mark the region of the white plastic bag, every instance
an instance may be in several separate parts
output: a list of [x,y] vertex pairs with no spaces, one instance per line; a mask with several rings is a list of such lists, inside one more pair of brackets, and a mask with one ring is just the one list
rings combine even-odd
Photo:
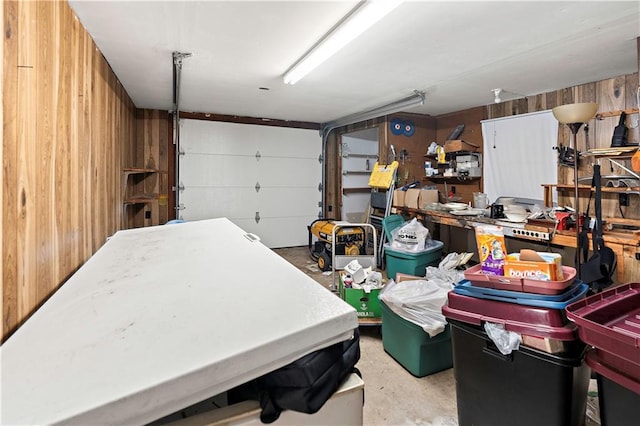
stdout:
[[422,225],[415,217],[400,227],[392,231],[392,237],[391,248],[406,252],[414,253],[424,251],[428,240],[430,239],[429,230]]
[[514,350],[519,350],[519,345],[522,341],[522,336],[518,333],[506,330],[505,329],[503,324],[498,324],[487,322],[484,323],[484,328],[490,338],[503,355],[508,355]]
[[446,281],[438,279],[414,280],[395,283],[392,279],[387,283],[379,296],[390,309],[403,318],[419,326],[432,337],[444,331],[447,322],[441,310],[443,305],[447,302],[447,294],[454,287]]

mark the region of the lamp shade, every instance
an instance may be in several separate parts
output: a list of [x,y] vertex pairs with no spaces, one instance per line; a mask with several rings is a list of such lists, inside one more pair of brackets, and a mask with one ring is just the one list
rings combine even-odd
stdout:
[[599,106],[595,103],[575,103],[573,104],[568,104],[556,107],[552,109],[554,117],[562,124],[581,123],[585,123],[594,117]]

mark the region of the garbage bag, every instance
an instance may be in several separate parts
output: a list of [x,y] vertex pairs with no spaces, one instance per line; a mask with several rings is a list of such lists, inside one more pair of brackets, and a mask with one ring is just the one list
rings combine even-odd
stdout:
[[391,310],[401,317],[419,326],[432,337],[444,331],[447,322],[442,312],[442,307],[447,301],[447,294],[454,287],[448,281],[440,279],[411,280],[395,283],[392,279],[387,283],[379,296]]
[[411,221],[405,222],[405,224],[392,231],[392,238],[391,247],[394,249],[411,253],[415,253],[423,251],[428,247],[428,243],[431,239],[429,234],[429,230],[425,227],[414,217]]
[[522,338],[520,334],[512,331],[505,330],[504,325],[495,323],[485,322],[484,324],[484,328],[490,338],[503,355],[509,355],[514,350],[518,350],[519,346],[522,341]]

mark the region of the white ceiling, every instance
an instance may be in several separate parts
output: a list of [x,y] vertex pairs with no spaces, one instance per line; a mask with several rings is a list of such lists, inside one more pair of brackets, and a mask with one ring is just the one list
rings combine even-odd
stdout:
[[321,123],[386,104],[411,95],[414,90],[426,91],[425,106],[413,108],[410,112],[436,115],[491,103],[493,99],[492,88],[501,88],[521,95],[532,95],[638,71],[636,38],[640,36],[640,1],[508,2],[407,1],[295,85],[285,85],[282,80],[283,73],[358,2],[351,1],[113,1],[69,0],[70,4],[139,108],[171,110],[173,98],[173,51],[189,52],[194,55],[183,62],[180,101],[180,110]]

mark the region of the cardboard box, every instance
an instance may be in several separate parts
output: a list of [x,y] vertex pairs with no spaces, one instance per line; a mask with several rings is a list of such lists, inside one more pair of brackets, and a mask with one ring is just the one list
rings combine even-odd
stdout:
[[393,199],[393,206],[397,206],[401,207],[405,205],[405,199],[406,191],[405,191],[398,189],[394,190]]
[[507,255],[504,265],[504,276],[510,277],[531,279],[545,281],[559,281],[563,280],[562,261],[561,254],[541,252],[538,253],[546,262],[523,261],[519,260],[519,253]]
[[405,196],[404,206],[410,208],[419,209],[420,205],[420,189],[411,188],[406,191]]
[[434,189],[421,189],[420,191],[419,208],[423,210],[430,204],[438,203],[438,190]]
[[444,149],[445,153],[455,152],[462,151],[475,152],[478,150],[478,146],[461,140],[449,140],[445,142]]

